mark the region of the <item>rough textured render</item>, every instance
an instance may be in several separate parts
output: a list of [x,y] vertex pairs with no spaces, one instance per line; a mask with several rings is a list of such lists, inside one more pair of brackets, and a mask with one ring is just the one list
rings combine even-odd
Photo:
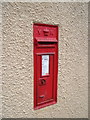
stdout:
[[[88,91],[90,91],[90,82],[89,78],[90,74],[90,51],[89,53],[90,49],[90,1],[88,4]],[[88,108],[90,108],[90,104],[89,105],[90,101],[90,94],[88,92]],[[88,111],[88,118],[90,118],[90,109]]]
[[2,22],[2,4],[0,2],[0,118],[2,118],[2,58],[1,60],[2,56],[2,24],[1,26]]
[[[81,3],[79,2],[73,3],[24,3],[16,2],[18,3],[3,3],[2,5],[3,37],[3,72],[2,76],[3,102],[3,117],[18,118],[24,117],[25,118],[60,118],[88,118],[88,48],[88,3]],[[37,110],[33,110],[33,81],[34,83],[33,74],[33,22],[38,22],[50,24],[59,24],[59,48],[58,79],[58,99],[57,104],[53,105]]]

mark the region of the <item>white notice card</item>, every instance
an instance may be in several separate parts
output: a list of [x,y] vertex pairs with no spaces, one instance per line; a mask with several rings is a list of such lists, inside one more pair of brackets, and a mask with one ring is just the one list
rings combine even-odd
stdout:
[[45,75],[49,74],[49,55],[42,55],[42,76]]

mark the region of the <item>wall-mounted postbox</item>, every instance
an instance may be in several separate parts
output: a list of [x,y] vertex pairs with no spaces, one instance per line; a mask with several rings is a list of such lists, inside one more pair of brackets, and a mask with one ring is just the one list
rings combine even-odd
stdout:
[[35,23],[33,28],[34,30],[33,34],[34,38],[33,40],[34,44],[34,109],[38,109],[49,105],[54,104],[57,102],[57,81],[58,65],[58,26],[54,25],[41,24],[37,24]]

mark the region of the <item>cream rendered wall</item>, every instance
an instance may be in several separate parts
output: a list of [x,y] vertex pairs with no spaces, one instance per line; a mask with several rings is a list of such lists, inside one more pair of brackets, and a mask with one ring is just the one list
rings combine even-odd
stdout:
[[0,2],[0,118],[2,118],[2,4]]
[[[80,2],[72,3],[48,3],[50,2],[42,3],[26,3],[22,2],[10,3],[2,3],[2,7],[3,35],[3,72],[2,76],[3,104],[3,114],[2,114],[4,118],[10,117],[11,118],[22,118],[20,117],[29,118],[56,118],[88,118],[88,69],[87,71],[88,65],[88,50],[87,52],[88,44],[88,3],[78,3]],[[37,22],[51,24],[59,24],[59,60],[58,67],[59,65],[58,76],[58,99],[57,104],[46,107],[42,109],[37,110],[33,111],[33,80],[34,82],[33,75],[33,22]]]

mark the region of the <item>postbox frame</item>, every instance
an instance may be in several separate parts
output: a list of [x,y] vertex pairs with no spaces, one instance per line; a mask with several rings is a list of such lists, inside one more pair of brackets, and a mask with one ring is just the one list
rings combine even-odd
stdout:
[[[36,90],[37,83],[36,79],[37,73],[35,72],[36,68],[36,58],[35,51],[34,38],[34,31],[33,33],[33,55],[34,63],[33,61],[34,65],[33,63],[34,69],[34,80],[33,85],[34,83],[33,87],[34,85],[33,89],[34,88],[33,90],[34,92],[33,96],[34,100],[34,108],[33,106],[34,110],[36,110],[47,106],[57,103],[57,94],[58,84],[57,86],[58,82],[58,58],[56,62],[57,62],[57,67],[56,71],[57,75],[55,76],[57,76],[55,89],[57,90],[53,92],[56,92],[54,93],[55,95],[55,100],[50,102],[48,102],[45,104],[38,106],[36,105],[36,101],[37,97],[36,99],[36,94],[37,88]],[[47,26],[53,27],[57,27],[57,45],[58,43],[58,34],[59,36],[58,31],[58,25],[54,25],[41,23],[33,23],[33,31],[34,29],[34,25]],[[53,53],[49,52],[51,53],[39,53],[42,54],[55,54]],[[57,46],[57,59],[58,57],[58,44]],[[46,47],[44,46],[37,46],[40,47]],[[53,45],[52,45],[48,47],[53,47]]]

